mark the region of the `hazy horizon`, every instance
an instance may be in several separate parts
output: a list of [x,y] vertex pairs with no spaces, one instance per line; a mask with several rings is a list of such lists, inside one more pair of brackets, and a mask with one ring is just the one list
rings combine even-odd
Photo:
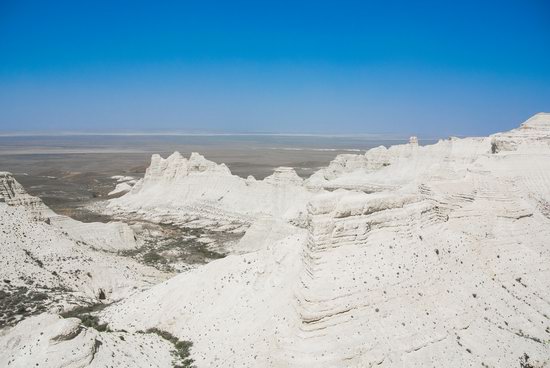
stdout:
[[[248,136],[255,137],[270,136],[293,137],[320,137],[335,138],[358,137],[366,139],[377,139],[400,140],[409,138],[416,134],[398,133],[340,133],[342,134],[334,133],[298,132],[294,133],[290,132],[263,132],[245,131],[241,132],[221,131],[199,131],[155,130],[100,131],[74,130],[0,130],[0,137],[30,137],[34,136],[41,137],[50,137],[63,136],[67,137],[76,136],[153,136],[173,136],[222,137],[226,136],[231,137]],[[425,139],[446,138],[436,136],[430,137],[424,136]]]
[[[358,137],[372,139],[399,140],[407,139],[413,136],[429,140],[438,139],[442,139],[450,137],[461,137],[474,136],[476,135],[460,134],[440,135],[434,134],[418,134],[413,131],[389,132],[391,131],[373,132],[365,132],[361,131],[348,133],[327,133],[311,131],[294,132],[278,131],[247,131],[215,130],[187,129],[188,130],[148,129],[107,130],[77,129],[27,130],[22,129],[18,130],[4,130],[0,129],[0,137],[16,137],[37,136],[41,137],[58,136],[166,136],[269,136],[296,137]],[[536,114],[535,113],[514,125],[513,124],[508,128],[497,131],[489,132],[485,135],[496,133],[519,127],[519,125]],[[537,113],[547,113],[542,111]]]

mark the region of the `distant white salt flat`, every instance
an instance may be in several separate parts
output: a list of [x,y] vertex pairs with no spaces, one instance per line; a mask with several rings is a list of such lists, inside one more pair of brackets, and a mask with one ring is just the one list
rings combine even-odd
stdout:
[[15,155],[38,154],[81,154],[104,153],[110,153],[114,154],[123,153],[143,153],[145,150],[125,149],[79,149],[47,148],[43,148],[13,147],[8,147],[4,148],[0,148],[0,154],[5,155]]
[[357,152],[366,151],[364,150],[359,149],[333,148],[319,148],[299,147],[270,147],[266,149],[274,150],[293,151],[322,151],[335,152],[339,151],[346,152]]
[[336,138],[354,138],[384,140],[402,140],[409,137],[401,134],[385,133],[369,133],[347,134],[304,133],[201,133],[179,132],[113,132],[73,132],[69,131],[65,132],[51,132],[35,131],[37,132],[0,131],[0,137],[42,137],[75,136],[182,136],[205,137],[261,137],[313,137]]

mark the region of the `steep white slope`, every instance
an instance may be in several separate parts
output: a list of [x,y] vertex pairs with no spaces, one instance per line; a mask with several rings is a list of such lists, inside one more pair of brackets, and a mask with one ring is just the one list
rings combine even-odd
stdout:
[[262,180],[256,180],[252,177],[245,179],[232,175],[226,166],[209,161],[197,153],[192,153],[189,159],[176,152],[166,159],[154,154],[150,165],[143,179],[139,181],[128,194],[110,201],[108,210],[115,214],[132,215],[157,222],[167,221],[191,227],[213,226],[221,230],[231,230],[242,231],[259,216],[268,216],[284,218],[295,218],[299,216],[299,210],[304,208],[311,194],[302,184],[303,180],[290,168],[279,168],[270,176]]
[[37,220],[43,220],[49,225],[62,230],[68,237],[77,242],[85,243],[93,248],[113,251],[133,249],[137,247],[132,229],[127,224],[120,222],[112,222],[108,224],[98,223],[84,223],[71,219],[70,217],[58,215],[50,209],[37,197],[29,195],[25,190],[15,179],[9,172],[0,172],[0,203],[4,203],[12,207],[21,209],[25,213],[25,217]]
[[520,127],[507,132],[495,134],[491,136],[492,150],[493,153],[497,153],[500,151],[509,151],[520,150],[525,153],[528,152],[532,152],[536,154],[539,150],[543,150],[547,149],[549,144],[548,137],[550,134],[550,126],[548,122],[550,119],[550,113],[538,113],[520,125]]
[[[458,367],[471,366],[502,367],[519,366],[526,353],[532,366],[550,365],[550,116],[538,115],[516,130],[487,138],[450,139],[421,148],[416,143],[368,151],[364,156],[342,155],[307,181],[309,188],[327,188],[333,192],[311,196],[305,210],[305,229],[290,226],[269,230],[273,240],[263,243],[258,233],[270,227],[264,222],[250,228],[255,230],[241,240],[252,253],[230,256],[176,277],[104,310],[102,317],[116,328],[142,329],[157,326],[196,343],[192,353],[201,367],[247,366],[296,367]],[[149,170],[150,182],[165,181],[169,171],[165,162],[163,170]],[[507,140],[507,146],[494,143]],[[159,180],[152,176],[163,173]],[[251,246],[258,239],[258,247]]]
[[0,279],[5,280],[2,286],[33,288],[44,290],[61,289],[79,293],[82,297],[110,301],[119,299],[140,288],[146,287],[163,279],[164,275],[152,268],[141,265],[132,260],[97,250],[101,249],[118,250],[136,246],[131,230],[124,224],[84,224],[54,213],[37,198],[26,193],[10,174],[3,172],[0,178],[0,206],[0,241],[2,256],[0,260]]
[[98,249],[115,252],[125,250],[134,249],[138,247],[133,230],[126,224],[121,222],[99,223],[85,223],[74,220],[66,216],[54,216],[49,218],[50,224],[66,233],[68,237],[77,242],[82,243],[94,249]]
[[274,361],[273,353],[277,351],[280,337],[296,320],[294,309],[294,287],[299,276],[301,267],[300,252],[307,239],[307,231],[295,229],[294,234],[284,236],[277,241],[266,243],[264,249],[244,255],[232,255],[173,278],[136,297],[115,306],[102,314],[112,328],[122,328],[132,331],[156,327],[169,331],[193,342],[193,356],[199,366],[227,367],[236,366],[268,366]]
[[39,198],[29,195],[24,189],[9,172],[0,172],[0,202],[13,207],[20,206],[25,209],[33,216],[37,218],[44,218],[55,215],[47,206],[46,207]]

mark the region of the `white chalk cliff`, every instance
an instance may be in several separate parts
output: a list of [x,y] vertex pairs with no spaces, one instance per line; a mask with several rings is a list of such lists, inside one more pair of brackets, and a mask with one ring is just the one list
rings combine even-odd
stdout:
[[303,181],[292,168],[279,168],[270,176],[262,180],[256,180],[252,177],[244,179],[232,174],[226,165],[215,163],[194,152],[188,159],[176,152],[166,159],[154,154],[143,179],[137,182],[128,194],[110,201],[108,210],[114,213],[132,213],[149,220],[160,222],[172,222],[191,227],[214,226],[219,230],[243,230],[258,218],[264,216],[291,219],[297,218],[312,194],[302,185]]
[[[249,230],[261,233],[261,226],[269,229],[269,241],[250,235],[258,242],[252,253],[230,256],[172,279],[125,300],[104,311],[103,316],[114,327],[136,329],[157,326],[194,343],[193,354],[198,366],[297,367],[458,367],[471,366],[504,367],[518,366],[526,353],[534,367],[550,363],[550,114],[538,114],[513,131],[484,138],[447,139],[430,146],[419,146],[415,140],[402,146],[372,148],[364,155],[341,155],[305,182],[284,180],[285,190],[263,186],[247,188],[247,181],[231,176],[226,166],[213,164],[194,154],[189,161],[176,154],[165,160],[155,156],[145,179],[124,197],[114,201],[114,205],[134,211],[146,208],[159,217],[163,213],[186,215],[187,205],[200,221],[200,203],[205,196],[214,213],[224,218],[230,213],[244,216],[261,212],[277,219],[292,207],[297,214],[303,205],[305,217],[303,228],[281,223],[269,227],[266,220]],[[267,194],[280,195],[276,200]]]
[[89,299],[96,299],[102,293],[102,300],[108,301],[117,300],[128,295],[136,289],[146,287],[163,279],[161,273],[152,268],[144,266],[127,258],[117,256],[106,251],[115,251],[136,248],[133,232],[127,224],[116,222],[107,224],[99,223],[81,223],[65,216],[57,215],[46,206],[39,198],[29,195],[10,173],[0,171],[0,231],[2,256],[0,260],[0,279],[13,286],[29,287],[29,281],[42,287],[67,289]]
[[[550,365],[550,114],[537,114],[513,131],[477,138],[450,138],[428,146],[420,146],[415,138],[405,145],[373,148],[362,155],[341,155],[303,182],[291,169],[283,168],[264,180],[244,179],[232,175],[226,165],[214,163],[195,153],[188,159],[176,153],[165,160],[155,154],[144,178],[126,194],[109,202],[108,212],[186,226],[213,226],[228,231],[246,231],[235,253],[182,274],[126,298],[102,311],[101,317],[112,329],[133,332],[157,327],[194,344],[191,351],[197,367],[518,367],[527,360],[530,367],[542,367]],[[26,328],[17,326],[0,336],[0,351],[7,341],[27,332]],[[48,323],[58,323],[51,316]]]
[[[0,367],[102,367],[109,366],[146,367],[170,367],[174,361],[172,344],[155,334],[130,334],[123,331],[113,332],[100,332],[92,328],[83,326],[78,318],[63,318],[55,314],[75,306],[97,303],[110,303],[149,287],[165,279],[166,275],[153,268],[142,265],[126,257],[118,256],[112,252],[136,247],[132,231],[125,223],[82,223],[64,216],[56,215],[39,198],[29,195],[10,173],[0,172],[0,292]],[[11,308],[18,308],[15,315],[6,317],[5,312]],[[44,313],[21,320],[40,311]]]

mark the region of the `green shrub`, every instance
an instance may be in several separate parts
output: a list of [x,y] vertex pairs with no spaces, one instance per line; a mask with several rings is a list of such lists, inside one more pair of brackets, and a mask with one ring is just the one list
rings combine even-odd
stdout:
[[189,341],[182,341],[170,333],[166,331],[155,328],[151,328],[146,331],[146,333],[153,333],[170,342],[174,345],[175,350],[174,353],[179,361],[174,362],[174,368],[189,368],[193,367],[194,360],[190,358],[190,348],[192,347],[193,343]]
[[101,332],[110,331],[108,327],[107,323],[100,323],[99,318],[91,314],[92,312],[97,311],[102,309],[107,305],[101,304],[96,304],[98,305],[82,306],[78,307],[66,312],[62,313],[61,316],[65,318],[79,318],[82,325],[87,327],[96,329],[96,330]]
[[149,264],[162,263],[167,263],[166,259],[164,257],[157,253],[153,251],[149,251],[149,252],[143,255],[143,260],[144,262]]

